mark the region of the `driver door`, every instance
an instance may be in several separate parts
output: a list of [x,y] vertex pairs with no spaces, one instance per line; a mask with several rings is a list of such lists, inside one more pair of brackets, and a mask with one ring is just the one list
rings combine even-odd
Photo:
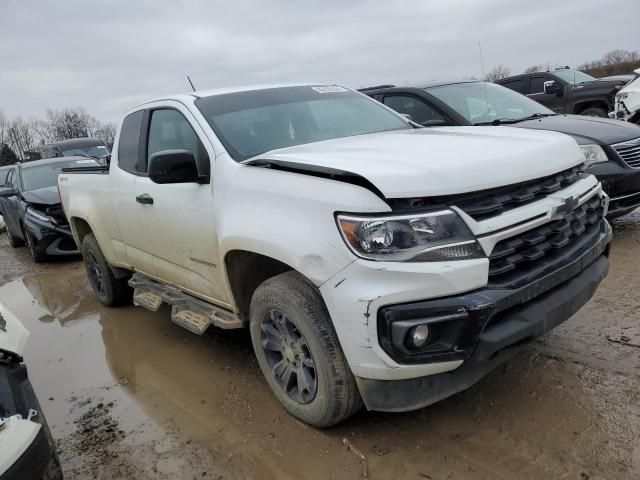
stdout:
[[[135,196],[146,200],[137,206],[147,243],[146,251],[152,256],[154,276],[167,283],[178,286],[184,290],[229,308],[228,298],[220,280],[221,273],[217,235],[213,210],[213,181],[204,184],[194,183],[156,184],[146,176],[136,178]],[[152,154],[167,150],[188,150],[194,155],[200,172],[212,170],[210,160],[214,158],[214,152],[202,130],[188,110],[177,103],[175,105],[152,108],[149,112],[149,125],[145,148],[147,166]]]
[[544,82],[555,81],[558,87],[563,87],[558,80],[549,75],[537,74],[539,75],[533,75],[529,78],[529,82],[527,88],[527,96],[532,99],[559,113],[564,113],[565,109],[565,102],[562,96],[558,96],[558,94],[548,94],[544,92]]

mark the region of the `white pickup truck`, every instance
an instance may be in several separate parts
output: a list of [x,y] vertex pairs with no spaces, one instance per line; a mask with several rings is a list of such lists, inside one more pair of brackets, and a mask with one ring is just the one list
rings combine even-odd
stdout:
[[224,328],[249,328],[258,362],[271,389],[290,413],[315,426],[326,427],[342,421],[365,404],[369,410],[404,411],[423,407],[469,387],[530,341],[572,316],[592,295],[607,272],[611,228],[604,219],[608,201],[595,177],[581,173],[583,155],[572,138],[557,133],[486,127],[422,128],[361,93],[335,85],[302,84],[224,89],[167,97],[141,105],[126,113],[118,133],[110,166],[68,170],[58,177],[62,201],[97,297],[108,307],[133,301],[154,311],[164,302],[173,305],[171,320],[201,335],[209,325]]

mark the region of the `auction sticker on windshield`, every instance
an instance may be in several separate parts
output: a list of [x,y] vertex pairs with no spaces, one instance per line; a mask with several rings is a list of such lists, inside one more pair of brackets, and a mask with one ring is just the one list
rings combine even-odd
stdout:
[[345,92],[349,91],[346,88],[334,85],[327,85],[323,86],[319,86],[311,87],[311,88],[319,93],[330,93]]

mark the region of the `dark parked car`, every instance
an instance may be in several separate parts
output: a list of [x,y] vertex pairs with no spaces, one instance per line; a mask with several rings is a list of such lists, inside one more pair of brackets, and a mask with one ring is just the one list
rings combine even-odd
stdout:
[[110,151],[102,140],[95,138],[76,138],[74,139],[64,140],[45,145],[40,148],[40,155],[41,159],[64,157],[81,156],[94,158],[104,165],[107,161],[110,155]]
[[581,71],[567,68],[563,68],[548,72],[539,72],[523,74],[505,78],[497,81],[497,83],[525,95],[559,113],[567,113],[603,117],[607,117],[609,111],[613,110],[615,95],[625,84],[625,80],[599,80]]
[[26,243],[35,262],[41,262],[48,256],[63,256],[79,254],[68,223],[63,211],[57,185],[57,177],[64,167],[88,167],[100,165],[96,160],[83,157],[68,157],[35,161],[16,165],[10,169],[4,187],[0,187],[0,207],[6,226],[9,243],[14,248]]
[[396,87],[387,85],[360,90],[399,112],[410,116],[413,121],[425,126],[509,125],[515,127],[556,131],[572,136],[581,147],[586,156],[585,171],[596,175],[611,198],[608,219],[620,217],[640,206],[640,127],[627,122],[576,115],[560,115],[516,92],[492,83],[478,81],[434,83],[424,87]]

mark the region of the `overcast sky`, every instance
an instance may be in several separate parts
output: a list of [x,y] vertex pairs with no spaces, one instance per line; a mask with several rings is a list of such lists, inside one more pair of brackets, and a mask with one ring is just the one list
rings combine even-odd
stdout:
[[198,89],[257,83],[310,81],[339,83],[354,87],[383,83],[407,83],[481,75],[478,41],[482,43],[486,71],[498,64],[506,64],[515,75],[531,64],[546,62],[573,65],[598,58],[611,49],[640,50],[640,0],[605,2],[598,0],[418,0],[407,1],[345,0],[306,1],[302,0],[189,0],[118,0],[95,2],[91,0],[0,0],[0,109],[10,116],[43,117],[47,108],[82,107],[102,121],[117,121],[124,111],[141,102],[160,95],[188,91],[185,75],[189,73]]

